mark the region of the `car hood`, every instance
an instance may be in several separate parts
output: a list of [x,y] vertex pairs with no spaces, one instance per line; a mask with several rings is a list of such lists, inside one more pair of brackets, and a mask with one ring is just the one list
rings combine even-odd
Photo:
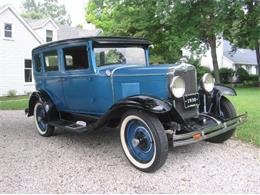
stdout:
[[174,67],[177,65],[173,64],[164,64],[160,65],[156,65],[144,66],[131,65],[125,66],[127,65],[122,65],[107,67],[100,68],[99,73],[102,74],[109,76],[111,75],[116,77],[117,76],[138,76],[147,75],[151,76],[166,75],[169,71],[169,69]]

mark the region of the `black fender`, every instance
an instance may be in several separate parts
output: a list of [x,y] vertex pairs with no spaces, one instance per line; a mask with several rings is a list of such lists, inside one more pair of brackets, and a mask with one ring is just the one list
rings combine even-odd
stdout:
[[120,101],[115,104],[95,123],[94,128],[99,128],[106,125],[110,126],[115,127],[118,125],[121,120],[122,115],[126,112],[131,109],[139,110],[143,110],[150,113],[154,114],[162,118],[163,117],[168,117],[169,120],[172,120],[172,118],[176,118],[176,120],[181,120],[182,122],[184,121],[177,111],[173,108],[171,103],[170,102],[166,100],[162,100],[156,97],[148,96],[140,95],[142,96],[131,96],[124,99]]
[[210,113],[214,114],[218,116],[221,116],[220,102],[222,97],[227,95],[232,96],[237,96],[236,90],[231,87],[228,87],[224,85],[220,84],[216,84],[214,88],[211,93],[206,93],[201,90],[200,91],[200,102],[201,102],[200,106],[200,110],[201,112],[204,111],[205,100],[204,96],[206,96],[206,102],[207,112]]
[[219,91],[221,94],[222,97],[224,95],[237,96],[237,94],[234,88],[230,87],[220,84],[216,84],[214,88],[214,89]]
[[46,91],[40,90],[38,91],[34,91],[31,95],[29,99],[28,109],[26,109],[26,112],[28,117],[33,116],[34,112],[34,108],[36,103],[39,102],[41,102],[44,106],[45,111],[47,115],[46,120],[46,121],[50,121],[58,118],[59,115],[55,105]]

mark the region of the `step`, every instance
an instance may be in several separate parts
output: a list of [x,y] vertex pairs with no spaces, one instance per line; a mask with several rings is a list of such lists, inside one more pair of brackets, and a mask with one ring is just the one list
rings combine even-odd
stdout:
[[61,119],[61,120],[52,121],[47,124],[64,129],[71,131],[77,132],[79,133],[86,132],[91,130],[92,126],[91,124],[85,125],[81,122],[77,122],[65,120]]

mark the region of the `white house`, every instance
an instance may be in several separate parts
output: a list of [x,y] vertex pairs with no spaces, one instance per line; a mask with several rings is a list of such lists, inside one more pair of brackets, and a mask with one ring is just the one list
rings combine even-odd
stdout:
[[[252,75],[258,74],[258,71],[257,62],[255,50],[238,48],[237,49],[236,51],[232,51],[232,46],[230,42],[222,38],[222,39],[218,40],[217,43],[217,56],[219,67],[220,68],[233,68],[231,69],[236,70],[240,67],[241,67],[248,71],[249,74],[254,74]],[[201,65],[204,66],[209,67],[213,71],[213,67],[211,53],[210,49],[205,52],[207,53],[194,57],[200,58],[201,62]],[[191,52],[187,49],[183,49],[182,51],[184,56],[190,56]]]
[[9,3],[8,5],[0,6],[0,96],[6,96],[10,90],[15,90],[17,95],[22,95],[35,90],[32,69],[31,53],[32,49],[43,43],[64,39],[86,36],[94,36],[99,34],[100,30],[96,29],[91,31],[70,27],[60,26],[62,27],[57,26],[54,21],[50,19],[30,20],[22,18],[16,10]]

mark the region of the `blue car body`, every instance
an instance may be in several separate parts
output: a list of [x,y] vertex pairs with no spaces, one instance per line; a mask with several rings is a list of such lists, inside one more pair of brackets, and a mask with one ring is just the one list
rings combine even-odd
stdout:
[[[244,120],[243,119],[246,115],[235,117],[227,121],[223,119],[220,103],[223,95],[237,95],[234,89],[220,85],[215,85],[210,92],[205,91],[201,86],[197,84],[197,75],[195,67],[191,65],[183,63],[179,64],[172,64],[150,65],[149,60],[149,42],[145,39],[122,37],[88,37],[49,43],[36,48],[32,51],[34,76],[37,91],[32,94],[29,103],[29,107],[26,111],[30,116],[34,115],[34,108],[37,102],[41,102],[45,109],[39,108],[41,112],[45,111],[44,118],[44,122],[53,126],[59,126],[64,118],[68,121],[75,122],[78,120],[88,121],[88,124],[93,124],[92,128],[95,129],[105,125],[116,126],[120,123],[122,115],[129,110],[143,110],[157,116],[165,129],[173,129],[171,135],[175,135],[176,131],[181,135],[173,136],[174,146],[185,145],[213,137],[233,129]],[[137,60],[138,64],[132,63],[126,63],[126,59],[118,50],[114,50],[110,53],[102,50],[107,47],[110,48],[117,47],[123,51],[131,50],[133,48],[137,48],[136,53],[140,52],[142,59],[140,59],[133,53],[128,54],[130,59]],[[185,91],[181,97],[174,96],[171,87],[171,83],[176,77],[184,79],[185,85]],[[73,55],[78,52],[87,53],[82,63],[87,63],[87,65],[73,69],[75,65],[73,59]],[[111,60],[120,59],[120,63],[113,63],[104,65],[104,55],[110,56]],[[74,51],[71,56],[66,53],[67,51],[72,52],[71,48],[82,48]],[[199,132],[201,139],[196,139],[192,136]],[[78,53],[78,57],[84,57],[82,53]],[[210,126],[214,126],[208,130],[204,128]],[[203,130],[203,132],[197,131],[198,128]],[[66,127],[75,125],[62,125]],[[49,64],[57,64],[57,66],[53,66]],[[194,133],[186,134],[191,131]]]

